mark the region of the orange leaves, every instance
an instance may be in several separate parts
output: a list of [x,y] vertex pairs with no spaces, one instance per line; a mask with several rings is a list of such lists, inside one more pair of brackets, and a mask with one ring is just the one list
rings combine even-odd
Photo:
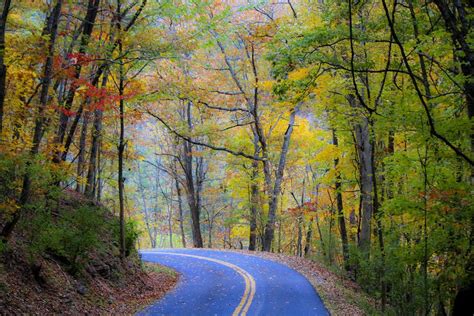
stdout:
[[302,207],[298,206],[299,207],[289,208],[288,207],[287,211],[290,215],[295,216],[308,215],[316,213],[318,210],[318,203],[315,201],[308,201],[310,202],[305,202]]
[[68,60],[69,64],[76,65],[84,65],[89,63],[95,60],[96,58],[90,55],[81,53],[71,53],[67,55],[67,62]]
[[[453,198],[459,198],[464,196],[468,193],[463,190],[455,189],[449,189],[445,190],[433,189],[428,194],[428,198],[430,199],[434,199],[441,200],[445,202],[449,201]],[[423,192],[420,192],[420,195],[423,195]]]
[[[432,189],[427,193],[427,197],[430,207],[439,206],[446,213],[457,211],[461,208],[466,208],[471,206],[472,200],[470,193],[464,190],[460,189],[456,189]],[[424,192],[419,192],[419,196],[421,199],[424,195]]]
[[315,201],[308,201],[310,202],[305,202],[303,205],[305,209],[309,212],[315,212],[317,209],[317,202]]
[[84,99],[89,99],[88,108],[90,110],[94,110],[96,109],[103,110],[107,109],[108,106],[116,104],[122,99],[125,100],[132,98],[137,94],[137,91],[130,91],[121,96],[120,97],[114,89],[106,88],[99,88],[91,84],[88,80],[84,79],[79,79],[72,83],[78,87],[76,91],[80,96],[81,94]]
[[77,112],[61,107],[52,105],[53,106],[50,106],[51,108],[56,109],[56,110],[61,112],[65,115],[69,117],[71,117],[75,115],[76,115]]
[[90,64],[95,61],[97,57],[89,54],[77,53],[69,53],[65,58],[61,55],[54,56],[53,61],[53,66],[56,77],[59,77],[71,79],[74,78],[76,70],[76,66],[86,66]]

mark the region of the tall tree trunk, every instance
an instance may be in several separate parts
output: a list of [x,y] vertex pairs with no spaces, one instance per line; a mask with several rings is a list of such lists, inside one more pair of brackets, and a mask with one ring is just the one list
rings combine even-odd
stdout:
[[99,139],[97,154],[97,172],[96,191],[95,198],[97,202],[101,202],[103,184],[102,177],[103,166],[102,165],[102,138]]
[[181,188],[179,183],[177,179],[174,179],[177,195],[178,201],[179,221],[180,231],[181,235],[181,239],[183,248],[186,248],[186,240],[184,228],[184,219],[183,215],[182,198]]
[[152,248],[156,248],[156,238],[154,238],[152,228],[150,224],[150,218],[147,205],[145,189],[142,180],[142,174],[140,168],[140,163],[137,163],[138,179],[138,190],[141,196],[143,211],[145,223],[150,241],[150,244]]
[[[251,180],[250,189],[250,216],[249,221],[250,227],[249,246],[248,250],[252,251],[256,250],[257,228],[258,199],[258,195],[259,193],[257,180],[258,176],[258,161],[253,159],[251,169],[251,175],[250,182]],[[258,150],[259,152],[258,143],[258,136],[254,135],[254,156],[258,156]]]
[[329,197],[331,200],[331,204],[329,220],[328,239],[328,260],[330,265],[333,265],[333,238],[332,240],[333,235],[332,233],[334,221],[334,204],[331,198],[329,193],[328,192]]
[[375,218],[376,224],[376,230],[378,239],[378,243],[381,256],[380,278],[381,294],[381,299],[382,311],[384,313],[387,302],[387,287],[385,279],[385,249],[383,233],[382,215],[380,212],[380,207],[378,195],[377,180],[377,172],[375,158],[375,139],[374,124],[372,119],[370,119],[369,122],[370,139],[372,151],[371,156],[371,175],[373,191],[373,214]]
[[297,217],[297,235],[296,250],[296,254],[299,258],[303,256],[303,222],[304,210],[305,188],[306,176],[303,180],[303,182],[302,186],[303,186],[300,203],[296,198],[296,197],[292,191],[291,194],[293,197],[297,205],[299,213]]
[[372,160],[373,148],[371,140],[370,141],[369,121],[367,117],[363,116],[356,124],[354,128],[355,132],[356,146],[359,163],[359,170],[361,198],[361,228],[359,240],[359,249],[367,255],[369,254],[371,241],[371,222],[373,214],[374,205],[373,198],[374,190],[373,186],[374,184],[372,170],[373,172]]
[[200,215],[202,208],[202,197],[203,185],[205,176],[204,169],[204,161],[202,156],[197,156],[199,157],[194,157],[195,161],[195,177],[196,185],[195,183],[196,193],[196,206],[199,211],[198,215],[199,213]]
[[[263,250],[269,252],[271,249],[272,242],[274,237],[274,231],[276,216],[276,210],[278,201],[278,197],[280,194],[287,154],[289,149],[290,141],[293,130],[295,119],[296,114],[298,111],[298,105],[291,111],[288,127],[285,133],[281,151],[280,156],[279,162],[276,174],[274,186],[270,196],[269,205],[269,213],[267,222],[265,226],[264,237],[264,241]],[[268,173],[269,169],[265,172]],[[269,176],[267,173],[267,177]]]
[[298,257],[302,257],[303,255],[303,247],[302,243],[303,239],[303,231],[302,233],[303,226],[302,228],[303,222],[303,218],[302,214],[299,214],[297,220],[297,255]]
[[[341,175],[338,169],[339,163],[339,158],[335,158],[334,163],[334,167],[336,171],[336,180],[335,185],[337,214],[340,234],[341,236],[342,250],[344,262],[344,267],[346,271],[350,271],[349,258],[349,253],[347,232],[344,215],[343,208],[342,190],[341,185],[342,187],[341,180]],[[337,135],[335,130],[333,128],[332,132],[333,138],[333,145],[337,147],[338,145],[338,140]]]
[[[193,246],[196,248],[203,248],[203,243],[200,225],[200,206],[199,189],[196,184],[200,181],[195,181],[195,177],[193,171],[193,161],[192,144],[187,141],[183,141],[183,154],[184,168],[187,198],[191,216],[191,224],[193,239]],[[188,102],[186,110],[186,118],[189,130],[192,130],[192,103]]]
[[316,222],[316,224],[320,240],[320,242],[322,250],[323,256],[326,256],[326,249],[323,237],[321,230],[319,219],[318,213],[317,215],[318,210],[316,210],[315,218]]
[[[97,161],[99,153],[99,145],[101,141],[102,133],[102,127],[103,109],[96,109],[94,112],[94,119],[92,131],[92,136],[90,150],[89,167],[88,165],[87,180],[85,190],[85,195],[92,199],[95,195],[96,183],[96,176],[98,168]],[[106,87],[108,78],[108,70],[106,70],[102,79],[101,87],[103,88]]]
[[[395,150],[394,141],[395,135],[393,130],[389,130],[388,135],[387,154],[390,156],[394,154]],[[393,190],[392,186],[394,186],[394,184],[390,182],[391,183],[386,183],[386,191],[387,199],[389,200],[393,198]]]
[[314,216],[312,216],[309,221],[308,224],[308,228],[306,233],[306,237],[304,251],[304,256],[307,257],[311,254],[311,244],[312,240],[313,228]]
[[191,195],[190,198],[191,200],[189,204],[191,214],[192,222],[193,244],[194,248],[203,248],[203,243],[200,226],[200,210],[199,206],[195,203],[194,199]]
[[[125,132],[124,117],[124,101],[123,97],[124,93],[124,65],[122,57],[119,61],[119,109],[120,131],[118,150],[118,179],[119,201],[119,218],[120,224],[119,235],[120,255],[123,260],[126,256],[125,231],[125,223],[124,186],[123,165],[125,145],[125,140],[124,136]],[[123,52],[123,47],[121,29],[122,12],[121,11],[121,1],[117,0],[117,22],[118,44],[119,56],[122,56]]]
[[281,215],[278,221],[278,240],[277,253],[281,253],[282,247],[281,248],[282,238],[282,220]]
[[[173,239],[172,220],[172,203],[171,196],[168,203],[168,224],[169,240],[169,244],[170,248],[174,248],[173,243]],[[171,195],[172,197],[172,194]]]
[[86,113],[83,118],[83,124],[80,137],[79,146],[78,160],[77,167],[77,177],[78,179],[76,187],[76,191],[79,192],[83,192],[84,190],[83,189],[82,178],[84,174],[85,157],[86,151],[87,129],[88,131],[90,113]]
[[0,136],[2,135],[3,129],[4,107],[4,103],[6,91],[6,80],[7,68],[4,63],[5,49],[5,39],[6,25],[8,14],[10,10],[11,0],[4,0],[3,10],[0,19]]
[[[47,106],[49,98],[49,89],[51,81],[53,66],[54,50],[57,34],[63,0],[58,0],[47,20],[46,26],[43,32],[44,35],[49,35],[49,40],[47,52],[47,56],[45,61],[40,96],[40,102],[36,119],[32,146],[30,150],[30,156],[33,157],[38,154],[43,133],[44,117],[44,112]],[[12,219],[5,224],[2,230],[1,235],[4,240],[8,240],[14,228],[20,217],[22,208],[28,201],[31,188],[31,180],[28,170],[24,176],[19,203],[22,207],[14,213]]]
[[212,215],[208,212],[208,248],[212,248],[212,237],[213,223],[213,219]]

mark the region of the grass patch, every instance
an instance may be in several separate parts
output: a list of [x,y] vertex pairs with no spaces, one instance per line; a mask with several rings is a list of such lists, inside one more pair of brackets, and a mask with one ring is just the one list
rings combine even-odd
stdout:
[[149,273],[153,273],[164,274],[171,277],[177,277],[178,273],[173,269],[156,263],[152,263],[146,262],[144,263],[143,264],[143,268],[145,272]]

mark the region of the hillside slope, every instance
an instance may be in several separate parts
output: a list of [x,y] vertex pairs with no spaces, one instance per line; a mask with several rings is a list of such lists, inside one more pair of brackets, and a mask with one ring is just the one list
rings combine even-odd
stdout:
[[117,219],[106,209],[73,192],[67,192],[54,206],[48,205],[43,208],[38,207],[46,201],[35,201],[37,207],[31,209],[23,217],[10,241],[3,245],[0,260],[0,310],[6,314],[101,314],[132,313],[144,305],[159,298],[177,282],[177,275],[172,271],[162,268],[148,268],[141,265],[134,246],[135,230],[130,226],[128,232],[128,257],[120,261],[117,240]]

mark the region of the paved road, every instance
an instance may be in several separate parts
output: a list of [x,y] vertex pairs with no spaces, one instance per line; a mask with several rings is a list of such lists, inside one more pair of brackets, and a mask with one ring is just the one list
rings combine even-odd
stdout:
[[231,252],[197,249],[165,249],[161,250],[142,250],[141,255],[143,261],[154,262],[168,266],[178,271],[181,275],[178,285],[161,300],[138,313],[138,315],[271,315],[290,315],[294,316],[315,315],[329,315],[320,298],[309,282],[300,274],[284,265],[257,257]]

